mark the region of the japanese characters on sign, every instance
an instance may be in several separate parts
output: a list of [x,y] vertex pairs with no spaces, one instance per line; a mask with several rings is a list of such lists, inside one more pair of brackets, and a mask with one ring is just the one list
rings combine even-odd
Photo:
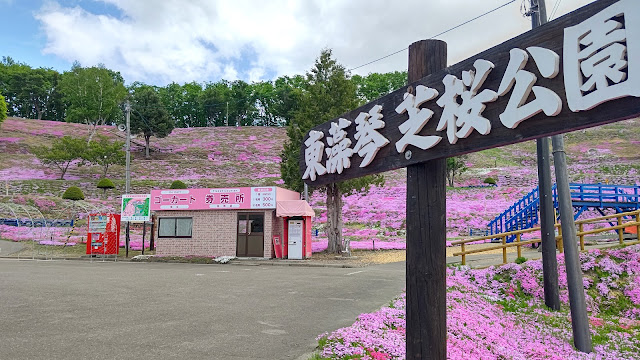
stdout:
[[426,77],[411,85],[311,130],[305,139],[300,158],[302,180],[317,185],[393,169],[437,158],[451,156],[629,118],[640,115],[640,0],[600,0],[546,25],[544,36],[537,36],[536,30],[522,35],[473,58]]
[[152,190],[151,195],[152,200],[151,205],[151,210],[194,210],[217,209],[276,209],[276,187],[246,187],[243,188],[190,189],[172,190]]
[[121,221],[140,222],[150,221],[150,194],[126,194],[122,196]]
[[109,214],[91,214],[88,218],[88,232],[95,233],[101,233],[105,231],[107,227],[107,223],[109,219]]
[[567,100],[569,108],[573,111],[582,111],[589,110],[605,102],[619,98],[630,96],[640,96],[640,3],[636,0],[621,0],[577,25],[565,29],[564,78],[567,91]]

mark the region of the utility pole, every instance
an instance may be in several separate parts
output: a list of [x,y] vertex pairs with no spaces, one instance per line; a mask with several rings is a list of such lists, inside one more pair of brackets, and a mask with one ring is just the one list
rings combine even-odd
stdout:
[[[580,265],[576,240],[576,232],[569,186],[563,135],[556,135],[551,138],[552,144],[559,206],[563,239],[567,278],[574,344],[578,350],[587,353],[592,352],[592,347],[584,293],[582,271]],[[531,0],[532,24],[534,28],[547,22],[545,0]],[[548,137],[545,149],[548,157]],[[543,243],[543,259],[545,254],[544,241]],[[545,301],[547,300],[546,287],[545,289]],[[553,253],[555,258],[555,244]],[[540,198],[542,202],[542,191]],[[544,170],[548,171],[548,167]]]
[[[545,300],[545,305],[554,310],[560,310],[560,305],[558,281],[558,274],[556,252],[555,227],[555,217],[552,190],[552,183],[550,167],[550,137],[545,137],[536,140],[537,156],[540,210],[541,239],[542,243],[541,245],[543,265],[543,285]],[[531,12],[532,28],[535,28],[547,22],[545,0],[531,0]]]
[[[131,140],[130,125],[130,119],[131,107],[128,99],[125,106],[126,128],[126,159],[125,182],[125,194],[129,194],[130,190],[130,144]],[[127,221],[126,227],[125,248],[126,257],[128,257],[130,237],[130,222]]]
[[579,255],[576,240],[576,232],[572,202],[571,201],[566,162],[566,154],[564,150],[564,140],[563,135],[554,135],[552,139],[554,161],[562,232],[564,248],[565,262],[567,277],[574,344],[578,350],[587,353],[592,352],[592,346],[584,292],[583,277],[579,259]]
[[126,169],[125,174],[126,178],[125,187],[125,193],[129,194],[130,188],[130,143],[131,139],[130,126],[130,119],[131,107],[128,99],[125,106],[126,126],[126,142],[125,146],[126,152]]
[[225,126],[228,126],[228,122],[229,108],[229,104],[227,100],[226,105],[226,113]]

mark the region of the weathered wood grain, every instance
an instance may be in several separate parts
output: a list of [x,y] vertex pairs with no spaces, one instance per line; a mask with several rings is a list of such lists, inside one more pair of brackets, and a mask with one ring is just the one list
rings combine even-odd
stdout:
[[[410,165],[407,169],[406,228],[407,253],[406,270],[406,359],[411,360],[425,359],[444,360],[447,354],[446,339],[447,332],[446,319],[446,251],[445,247],[446,237],[446,159],[433,159],[423,163]],[[408,74],[409,82],[439,70],[446,66],[447,52],[446,42],[435,40],[423,40],[409,46],[409,59]]]

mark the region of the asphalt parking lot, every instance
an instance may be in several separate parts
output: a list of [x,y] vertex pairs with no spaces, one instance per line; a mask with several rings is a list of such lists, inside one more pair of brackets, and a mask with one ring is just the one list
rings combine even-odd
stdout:
[[360,313],[373,311],[386,304],[401,292],[405,285],[405,263],[395,263],[357,268],[344,268],[153,263],[68,261],[44,261],[0,259],[0,359],[283,359],[305,359],[316,348],[316,335],[350,325]]

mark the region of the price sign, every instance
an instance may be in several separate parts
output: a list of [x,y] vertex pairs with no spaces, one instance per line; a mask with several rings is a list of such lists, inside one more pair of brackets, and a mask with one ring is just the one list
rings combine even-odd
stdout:
[[261,209],[276,208],[276,187],[251,187],[251,208]]

